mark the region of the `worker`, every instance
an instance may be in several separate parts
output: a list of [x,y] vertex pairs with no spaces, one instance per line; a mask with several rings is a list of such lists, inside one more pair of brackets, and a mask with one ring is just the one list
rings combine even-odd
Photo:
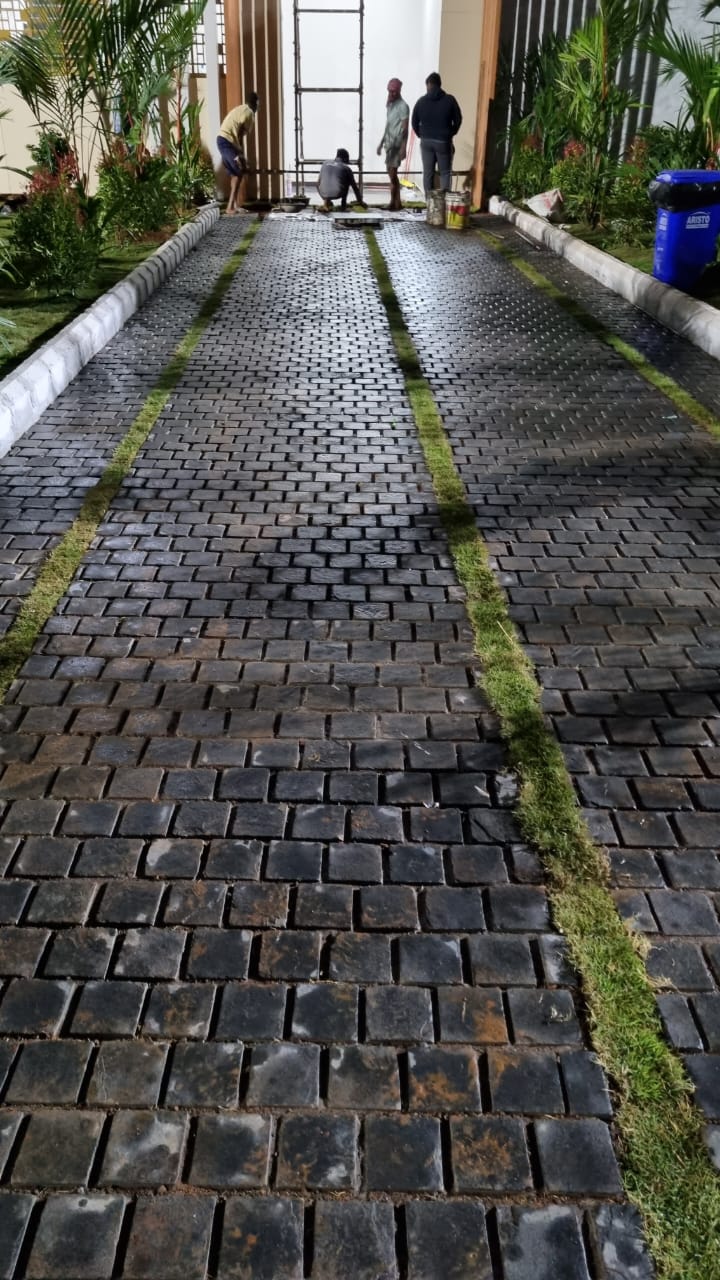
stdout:
[[385,163],[390,182],[390,202],[388,207],[389,211],[398,211],[402,209],[400,183],[398,170],[401,163],[406,158],[410,113],[408,105],[401,96],[402,82],[397,78],[391,78],[387,86],[387,112],[385,132],[376,151],[379,156],[385,148]]
[[363,208],[368,208],[361,196],[349,163],[349,153],[345,148],[339,148],[334,160],[324,162],[321,167],[317,189],[324,202],[319,208],[324,212],[329,212],[333,209],[332,201],[339,198],[341,211],[346,211],[348,191],[352,188],[356,201]]
[[242,201],[239,197],[240,189],[248,169],[245,147],[245,141],[252,130],[259,105],[259,98],[257,93],[253,91],[248,95],[247,103],[231,110],[223,119],[217,139],[217,144],[223,164],[230,177],[230,192],[225,214],[231,215],[237,212]]
[[452,189],[452,174],[454,150],[453,140],[462,125],[462,113],[455,98],[443,90],[440,74],[433,72],[426,79],[426,94],[417,101],[412,112],[412,128],[421,141],[424,187],[426,195],[433,190],[436,170],[439,170],[441,190],[448,191]]

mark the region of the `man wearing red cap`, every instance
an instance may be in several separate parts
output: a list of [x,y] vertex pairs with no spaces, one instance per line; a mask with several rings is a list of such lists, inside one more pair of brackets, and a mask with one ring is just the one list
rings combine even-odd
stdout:
[[388,207],[391,211],[399,211],[402,207],[400,185],[398,174],[399,166],[406,155],[409,124],[409,106],[401,97],[402,81],[393,77],[388,83],[387,113],[386,128],[377,150],[378,156],[385,149],[385,162],[390,181],[390,203]]

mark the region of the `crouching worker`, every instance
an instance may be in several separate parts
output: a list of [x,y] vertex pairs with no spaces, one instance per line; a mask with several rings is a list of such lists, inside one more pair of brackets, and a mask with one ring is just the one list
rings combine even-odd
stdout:
[[322,212],[330,212],[333,207],[332,200],[340,199],[340,207],[342,211],[346,211],[348,191],[352,189],[357,203],[366,208],[367,206],[362,199],[349,164],[349,154],[347,150],[340,148],[337,152],[334,160],[324,162],[321,168],[317,188],[324,203],[320,207]]
[[217,140],[217,144],[224,166],[230,177],[230,190],[226,213],[231,215],[237,212],[242,201],[240,191],[248,169],[245,144],[248,136],[252,130],[259,104],[259,96],[253,92],[248,95],[247,104],[235,108],[228,113],[222,122]]

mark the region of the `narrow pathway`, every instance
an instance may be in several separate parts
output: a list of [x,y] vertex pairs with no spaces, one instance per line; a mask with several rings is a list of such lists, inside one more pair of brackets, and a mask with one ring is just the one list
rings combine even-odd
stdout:
[[[588,824],[609,853],[618,908],[633,928],[648,936],[648,972],[661,989],[658,1005],[670,1040],[683,1053],[708,1125],[705,1137],[720,1169],[720,954],[718,826],[720,799],[720,694],[718,688],[720,593],[718,566],[720,451],[717,442],[683,417],[669,401],[475,236],[462,240],[391,226],[382,233],[396,290],[440,405],[457,461],[519,629],[543,687],[545,709],[564,750]],[[650,327],[660,364],[712,407],[718,392],[717,364],[572,272],[568,287],[587,304],[596,291],[603,314],[649,354]],[[545,254],[537,266],[559,284],[572,270]],[[694,385],[688,370],[703,372]]]
[[[633,1213],[624,1202],[611,1140],[608,1089],[589,1047],[575,984],[549,917],[539,864],[519,839],[512,812],[516,789],[479,683],[464,606],[450,564],[363,239],[319,224],[266,223],[101,529],[95,544],[1,710],[3,751],[0,906],[0,1083],[0,1275],[10,1280],[203,1280],[207,1277],[409,1280],[598,1280],[650,1276]],[[426,306],[439,259],[420,228],[387,229],[409,271],[419,260],[427,317],[446,332],[470,282],[457,276],[439,311]],[[438,343],[433,366],[453,383],[459,345]],[[467,360],[475,359],[476,310],[467,311]],[[509,366],[493,412],[518,390]]]
[[197,245],[161,289],[152,296],[120,332],[51,405],[36,425],[0,461],[0,635],[10,627],[24,596],[32,590],[37,568],[78,514],[86,493],[98,480],[119,440],[123,437],[215,283],[228,257],[250,220],[246,217],[223,220]]

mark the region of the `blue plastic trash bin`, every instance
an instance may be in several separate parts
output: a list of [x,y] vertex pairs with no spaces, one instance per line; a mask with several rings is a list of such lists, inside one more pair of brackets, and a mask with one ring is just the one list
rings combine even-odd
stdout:
[[715,260],[720,227],[720,172],[704,170],[663,171],[649,186],[649,194],[658,209],[653,274],[658,280],[684,290],[689,289],[696,284],[706,267]]

